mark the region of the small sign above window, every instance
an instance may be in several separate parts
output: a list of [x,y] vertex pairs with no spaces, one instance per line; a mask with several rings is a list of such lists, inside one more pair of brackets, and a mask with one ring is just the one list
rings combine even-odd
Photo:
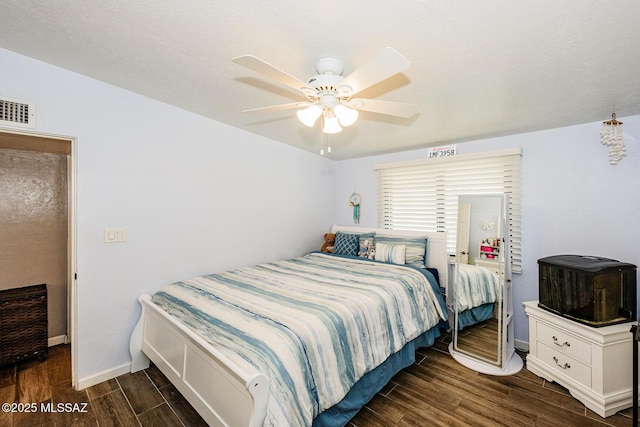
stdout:
[[457,144],[453,144],[451,145],[442,146],[436,147],[432,147],[428,149],[427,158],[439,158],[444,157],[453,156],[457,154]]

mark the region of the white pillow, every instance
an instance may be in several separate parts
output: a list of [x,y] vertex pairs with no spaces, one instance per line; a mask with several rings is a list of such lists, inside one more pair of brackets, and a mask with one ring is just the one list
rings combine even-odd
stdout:
[[389,263],[400,264],[405,264],[406,245],[390,245],[382,243],[376,243],[375,248],[375,260]]

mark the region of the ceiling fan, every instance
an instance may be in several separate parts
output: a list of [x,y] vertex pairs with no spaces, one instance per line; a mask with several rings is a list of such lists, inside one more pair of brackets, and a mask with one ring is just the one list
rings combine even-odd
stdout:
[[412,63],[391,47],[387,47],[346,77],[342,77],[344,66],[343,62],[333,57],[323,57],[316,60],[315,67],[318,74],[311,77],[305,82],[298,79],[253,55],[244,55],[233,58],[232,61],[236,63],[302,92],[308,101],[297,102],[245,110],[242,112],[271,111],[298,108],[297,115],[301,122],[307,126],[313,127],[318,119],[322,116],[322,132],[330,134],[340,132],[343,128],[352,124],[358,119],[358,110],[406,118],[412,117],[416,112],[417,106],[413,104],[360,98],[353,98],[354,95],[408,68]]

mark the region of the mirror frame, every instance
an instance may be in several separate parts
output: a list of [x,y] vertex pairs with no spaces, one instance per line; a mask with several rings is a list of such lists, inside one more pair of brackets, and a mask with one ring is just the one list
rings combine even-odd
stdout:
[[498,293],[496,301],[498,305],[497,328],[495,358],[489,358],[459,346],[459,323],[455,291],[460,272],[461,249],[459,245],[461,228],[463,224],[459,215],[458,220],[458,231],[456,245],[456,255],[453,278],[453,284],[447,296],[450,300],[449,305],[454,320],[452,324],[452,341],[449,346],[450,353],[458,362],[477,371],[494,375],[508,375],[519,372],[523,365],[522,359],[515,353],[512,322],[513,314],[511,279],[509,209],[509,195],[505,193],[489,193],[485,194],[467,194],[458,196],[458,207],[467,204],[472,204],[473,199],[483,199],[494,198],[499,205],[496,227],[501,235],[496,236],[499,240],[500,252],[498,258],[498,271],[500,291]]

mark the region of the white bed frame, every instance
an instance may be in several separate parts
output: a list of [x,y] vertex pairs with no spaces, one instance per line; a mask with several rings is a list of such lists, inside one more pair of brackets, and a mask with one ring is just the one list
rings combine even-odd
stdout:
[[[269,396],[269,379],[263,374],[249,374],[210,344],[151,302],[151,297],[145,294],[138,297],[143,311],[130,339],[130,351],[132,358],[131,373],[148,368],[150,360],[158,367],[210,426],[224,426],[231,427],[242,426],[255,427],[262,426],[266,415],[267,403]],[[361,233],[372,231],[380,234],[398,236],[428,236],[427,251],[427,266],[438,269],[441,284],[448,284],[449,258],[446,251],[446,233],[431,233],[407,231],[396,231],[373,228],[341,226],[333,225],[332,231],[356,232]]]

